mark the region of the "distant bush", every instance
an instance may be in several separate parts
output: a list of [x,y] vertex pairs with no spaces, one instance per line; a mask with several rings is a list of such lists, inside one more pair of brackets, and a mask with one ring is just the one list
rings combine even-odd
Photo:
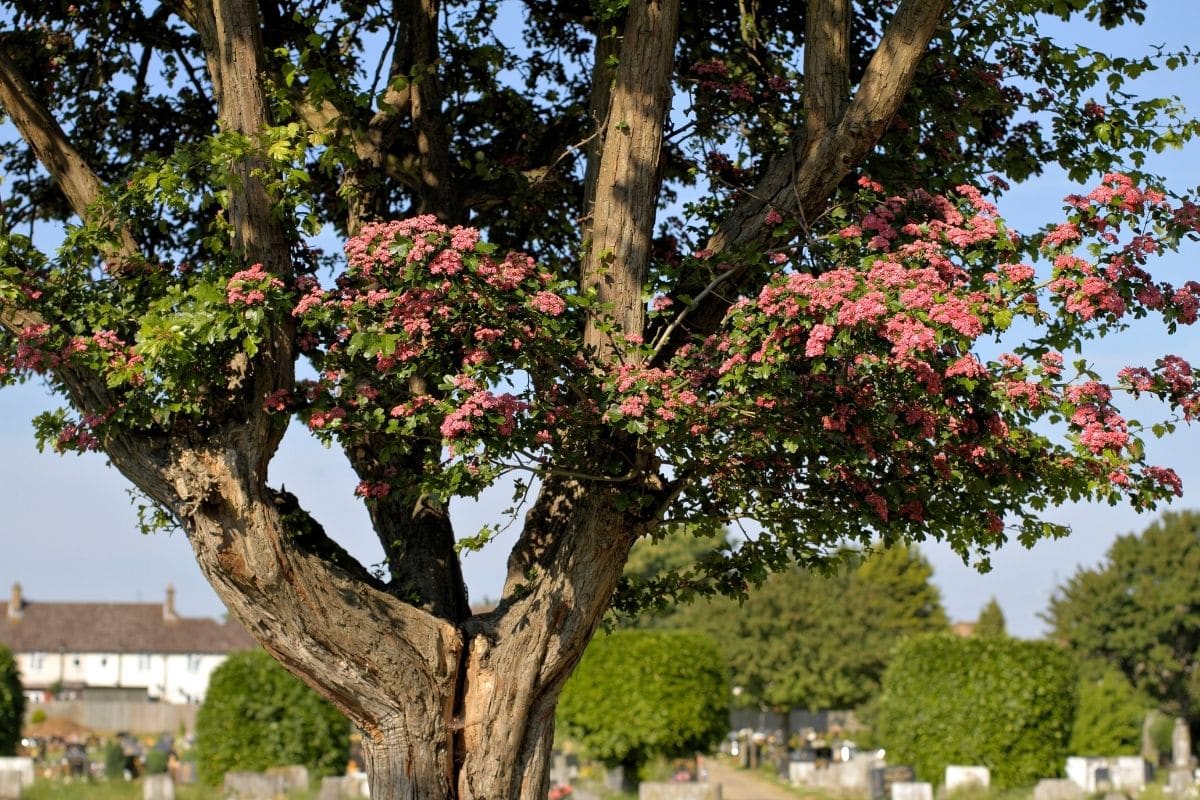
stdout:
[[112,740],[105,746],[104,753],[104,768],[105,776],[111,780],[118,780],[124,778],[125,758],[124,750],[120,742]]
[[25,706],[25,699],[18,669],[14,658],[8,649],[0,645],[0,756],[15,754],[21,738],[21,730]]
[[349,723],[341,714],[311,689],[287,672],[264,651],[234,653],[212,673],[204,703],[197,714],[195,751],[201,780],[213,785],[221,783],[225,772],[235,770],[260,771],[272,766],[303,764],[316,776],[336,774],[344,768],[348,751]]
[[883,677],[877,721],[879,736],[894,763],[912,764],[921,780],[940,783],[946,766],[953,764],[989,766],[993,785],[1000,789],[1029,785],[1040,778],[1058,775],[1064,761],[1076,708],[1077,672],[1065,653],[1052,644],[997,637],[962,638],[946,635],[912,638],[899,646]]
[[30,724],[39,724],[43,722],[47,719],[47,715],[44,709],[40,708],[36,708],[30,713]]
[[165,774],[168,770],[169,764],[169,754],[162,750],[156,748],[150,750],[145,754],[144,761],[144,774],[151,775]]
[[580,743],[590,757],[634,771],[653,756],[682,757],[716,744],[727,731],[730,692],[725,662],[711,638],[701,634],[677,631],[626,630],[596,637],[589,645],[577,669],[563,690],[557,714],[564,735]]
[[1102,666],[1080,680],[1077,710],[1070,741],[1070,751],[1075,754],[1103,756],[1140,754],[1143,722],[1152,704],[1147,698],[1136,690],[1119,670],[1110,666]]

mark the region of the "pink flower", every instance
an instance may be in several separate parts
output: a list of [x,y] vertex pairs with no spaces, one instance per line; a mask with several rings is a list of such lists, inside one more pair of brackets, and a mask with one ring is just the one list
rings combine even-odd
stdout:
[[532,296],[529,302],[531,307],[535,310],[550,316],[558,316],[565,312],[567,307],[566,302],[558,295],[551,292],[543,291],[539,291]]

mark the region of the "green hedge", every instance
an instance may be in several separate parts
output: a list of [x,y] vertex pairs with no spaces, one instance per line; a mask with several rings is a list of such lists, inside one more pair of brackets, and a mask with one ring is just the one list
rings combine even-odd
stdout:
[[564,688],[557,711],[562,733],[582,745],[589,756],[613,765],[638,766],[653,756],[684,756],[716,744],[727,731],[730,690],[724,660],[710,637],[697,633],[677,631],[627,630],[599,636],[591,642],[578,668]]
[[196,724],[196,753],[201,780],[213,785],[221,783],[225,772],[235,770],[260,771],[273,766],[304,764],[315,777],[340,773],[347,763],[350,726],[343,716],[310,688],[290,674],[263,651],[234,653],[213,672],[204,702],[198,713]]
[[25,707],[25,699],[18,669],[14,657],[8,649],[0,644],[0,756],[15,755],[21,736],[21,729]]
[[878,734],[892,764],[912,764],[921,780],[940,784],[947,764],[989,766],[993,785],[1000,789],[1031,785],[1041,778],[1058,776],[1064,764],[1076,706],[1077,671],[1065,653],[1053,644],[994,637],[970,638],[940,635],[911,639],[900,645],[883,677],[878,716]]

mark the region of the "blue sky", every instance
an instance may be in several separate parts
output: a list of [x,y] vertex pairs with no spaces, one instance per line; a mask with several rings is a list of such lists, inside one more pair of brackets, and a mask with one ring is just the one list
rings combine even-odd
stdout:
[[[198,571],[184,535],[139,534],[125,480],[97,454],[64,457],[36,452],[29,419],[52,402],[38,385],[25,385],[0,392],[0,592],[19,580],[31,600],[159,601],[168,582],[176,586],[178,610],[187,615],[220,615],[225,611]],[[952,619],[972,619],[992,595],[999,600],[1013,633],[1033,637],[1043,630],[1037,614],[1045,609],[1052,590],[1079,567],[1096,565],[1116,535],[1141,530],[1153,519],[1120,507],[1077,506],[1055,510],[1052,518],[1070,524],[1075,532],[1065,540],[1040,543],[1029,551],[1013,544],[993,557],[993,571],[982,576],[938,544],[923,544]],[[339,452],[323,449],[297,425],[293,425],[272,467],[272,484],[285,484],[340,542],[368,566],[383,558],[370,530],[364,510],[352,494],[355,481]],[[1145,26],[1102,36],[1090,28],[1056,28],[1061,39],[1076,38],[1126,54],[1143,53],[1152,43],[1181,48],[1195,29],[1195,0],[1154,0]],[[1200,331],[1185,331],[1170,339],[1144,325],[1124,336],[1102,341],[1089,355],[1106,373],[1129,363],[1145,363],[1168,351],[1200,360]],[[1060,176],[1050,175],[1016,188],[1000,206],[1013,228],[1029,232],[1056,217],[1062,196],[1079,189]],[[1191,429],[1150,445],[1151,460],[1178,469],[1186,492],[1175,508],[1200,507],[1200,430]],[[511,533],[482,552],[468,555],[463,563],[474,600],[499,594]],[[499,488],[477,502],[461,502],[452,508],[461,533],[471,535],[508,505],[507,493]],[[1145,93],[1179,94],[1194,113],[1200,113],[1200,72],[1154,76],[1142,84]],[[1179,188],[1200,185],[1200,147],[1169,154],[1153,165]],[[1164,260],[1154,271],[1176,282],[1197,275],[1197,247],[1182,256]]]

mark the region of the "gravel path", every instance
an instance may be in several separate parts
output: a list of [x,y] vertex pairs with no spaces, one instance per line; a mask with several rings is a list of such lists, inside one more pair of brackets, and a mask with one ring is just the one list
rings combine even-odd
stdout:
[[729,766],[713,759],[705,759],[705,767],[708,771],[709,781],[722,784],[722,800],[796,800],[797,796],[748,771]]

